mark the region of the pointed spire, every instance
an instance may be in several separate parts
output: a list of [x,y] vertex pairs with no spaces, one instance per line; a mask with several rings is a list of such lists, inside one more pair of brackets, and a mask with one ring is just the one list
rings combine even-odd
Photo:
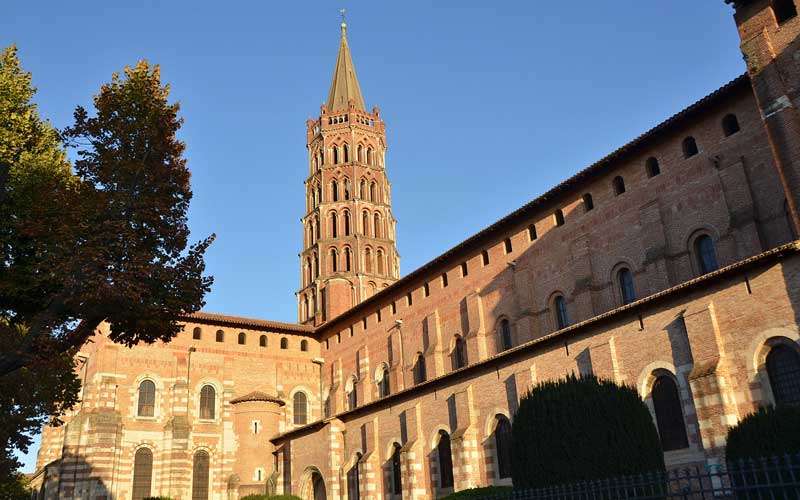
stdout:
[[328,108],[329,112],[347,109],[349,100],[353,100],[356,108],[362,111],[366,111],[363,99],[356,75],[349,48],[346,37],[346,22],[341,22],[341,38],[338,55],[335,68],[328,101]]

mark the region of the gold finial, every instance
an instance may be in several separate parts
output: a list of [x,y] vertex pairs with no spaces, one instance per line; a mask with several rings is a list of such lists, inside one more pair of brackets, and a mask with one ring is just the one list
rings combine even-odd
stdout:
[[345,21],[346,9],[342,8],[339,12],[342,19],[341,28],[343,37],[345,34],[346,28],[347,26]]

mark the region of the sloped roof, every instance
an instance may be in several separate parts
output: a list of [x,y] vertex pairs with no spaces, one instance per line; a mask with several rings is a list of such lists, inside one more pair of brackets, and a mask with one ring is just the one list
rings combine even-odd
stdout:
[[352,60],[346,36],[346,24],[342,23],[342,28],[340,44],[329,95],[328,104],[327,104],[329,112],[348,109],[349,100],[353,100],[357,109],[362,111],[366,111],[363,99]]
[[201,312],[203,311],[183,316],[181,319],[189,322],[206,323],[229,326],[238,326],[244,328],[295,333],[305,333],[310,334],[314,331],[312,327],[298,324],[234,316],[205,312]]
[[245,395],[235,398],[230,401],[231,404],[234,404],[246,402],[270,402],[279,404],[280,406],[284,406],[285,402],[276,396],[270,395],[261,391],[254,391]]

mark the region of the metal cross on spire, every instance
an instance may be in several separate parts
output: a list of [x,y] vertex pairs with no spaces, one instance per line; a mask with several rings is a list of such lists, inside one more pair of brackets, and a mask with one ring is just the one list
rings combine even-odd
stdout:
[[341,28],[343,37],[345,36],[346,26],[347,26],[345,21],[346,19],[346,10],[345,8],[341,8],[339,12],[342,19]]

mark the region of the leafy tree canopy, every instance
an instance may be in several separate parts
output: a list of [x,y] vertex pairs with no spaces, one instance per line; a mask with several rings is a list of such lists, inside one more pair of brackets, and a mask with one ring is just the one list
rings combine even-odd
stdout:
[[[7,460],[12,445],[24,450],[29,440],[11,437],[32,430],[50,415],[59,416],[77,400],[78,387],[71,358],[104,321],[109,324],[111,340],[131,347],[140,342],[168,341],[180,331],[179,317],[200,310],[213,279],[204,275],[204,253],[214,236],[188,246],[187,210],[192,196],[183,143],[175,137],[182,123],[178,104],[168,102],[169,87],[161,84],[159,68],[143,61],[113,76],[94,98],[94,114],[79,106],[74,113],[75,122],[59,136],[49,123],[40,119],[32,99],[31,75],[20,67],[15,46],[0,53],[0,295],[0,437]],[[71,168],[61,141],[76,150],[76,161]]]

